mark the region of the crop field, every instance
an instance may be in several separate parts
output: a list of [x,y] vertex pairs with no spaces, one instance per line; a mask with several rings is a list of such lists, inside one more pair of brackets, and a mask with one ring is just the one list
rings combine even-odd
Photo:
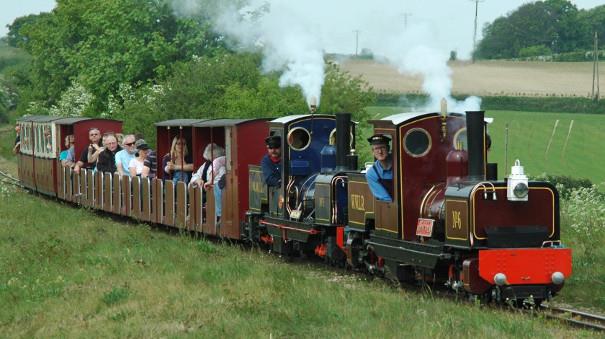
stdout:
[[[453,94],[469,94],[481,96],[566,96],[589,97],[592,89],[592,63],[586,62],[539,62],[505,61],[479,61],[474,64],[467,62],[453,62],[449,64],[452,69]],[[421,76],[402,75],[393,67],[389,65],[366,60],[349,60],[341,63],[342,68],[354,75],[362,75],[375,90],[400,93],[421,93]],[[605,91],[605,67],[600,67],[600,84],[601,92]]]
[[[486,117],[494,117],[494,122],[488,127],[492,140],[492,149],[488,155],[489,162],[498,162],[498,172],[499,178],[503,178],[516,159],[520,160],[527,173],[532,176],[537,176],[545,173],[555,175],[566,175],[577,178],[586,178],[597,184],[605,183],[605,148],[601,145],[605,137],[605,115],[508,111],[491,110],[486,112]],[[374,116],[379,117],[406,111],[403,107],[375,107],[367,108]],[[508,162],[506,158],[506,140],[508,140]],[[508,127],[508,139],[506,137]]]

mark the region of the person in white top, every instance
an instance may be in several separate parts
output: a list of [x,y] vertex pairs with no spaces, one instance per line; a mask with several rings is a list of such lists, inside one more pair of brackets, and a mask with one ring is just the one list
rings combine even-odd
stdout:
[[137,176],[141,176],[144,166],[144,162],[146,158],[150,148],[143,139],[139,139],[135,144],[137,150],[136,157],[130,161],[129,166],[129,170],[131,177]]

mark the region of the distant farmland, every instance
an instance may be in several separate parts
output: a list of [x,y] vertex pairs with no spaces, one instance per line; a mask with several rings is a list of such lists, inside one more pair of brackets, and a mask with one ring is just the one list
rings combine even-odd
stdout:
[[[568,96],[589,97],[592,86],[592,63],[586,62],[525,62],[503,61],[481,61],[474,64],[467,62],[456,62],[450,63],[453,73],[453,94],[469,94],[483,96],[503,95],[508,96]],[[422,77],[418,76],[401,76],[394,67],[387,65],[365,60],[349,60],[341,63],[341,67],[354,75],[361,75],[376,89],[390,92],[409,93],[420,93]],[[605,67],[600,67],[600,80],[601,93],[605,92]]]

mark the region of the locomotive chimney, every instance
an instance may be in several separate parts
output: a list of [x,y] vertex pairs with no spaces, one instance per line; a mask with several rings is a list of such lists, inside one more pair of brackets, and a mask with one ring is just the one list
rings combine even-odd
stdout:
[[485,134],[484,111],[466,111],[467,138],[468,162],[468,178],[472,181],[480,181],[485,180]]
[[311,97],[309,104],[309,109],[311,114],[312,114],[316,113],[317,109],[317,99],[315,97]]
[[349,169],[347,158],[350,152],[350,146],[351,142],[350,137],[351,115],[350,113],[337,113],[336,116],[336,170],[341,171]]

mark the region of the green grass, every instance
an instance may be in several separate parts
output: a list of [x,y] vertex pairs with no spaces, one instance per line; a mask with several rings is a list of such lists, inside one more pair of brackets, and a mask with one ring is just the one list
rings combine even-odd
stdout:
[[172,235],[133,223],[117,222],[89,211],[3,187],[0,208],[0,305],[0,331],[3,337],[133,337],[168,336],[264,338],[275,337],[463,337],[469,336],[517,338],[522,337],[589,337],[590,332],[566,328],[559,324],[516,314],[447,301],[409,290],[394,289],[381,280],[367,281],[357,276],[346,276],[302,264],[288,264],[271,255],[196,239],[183,235]]
[[[601,145],[605,137],[605,115],[583,114],[505,111],[488,110],[485,116],[494,118],[494,122],[488,127],[492,140],[492,149],[488,156],[489,162],[497,162],[499,178],[503,178],[516,159],[520,160],[527,174],[535,176],[545,173],[556,175],[566,175],[578,178],[586,178],[597,184],[605,182],[605,148]],[[399,112],[404,112],[407,108],[374,106],[368,108],[369,112],[378,118]],[[508,124],[508,166],[506,166],[505,147],[505,136]],[[556,120],[560,120],[549,148],[548,147]],[[568,139],[569,126],[572,120],[574,121],[572,129]],[[367,134],[371,133],[371,129],[366,129],[362,127],[362,131]]]

